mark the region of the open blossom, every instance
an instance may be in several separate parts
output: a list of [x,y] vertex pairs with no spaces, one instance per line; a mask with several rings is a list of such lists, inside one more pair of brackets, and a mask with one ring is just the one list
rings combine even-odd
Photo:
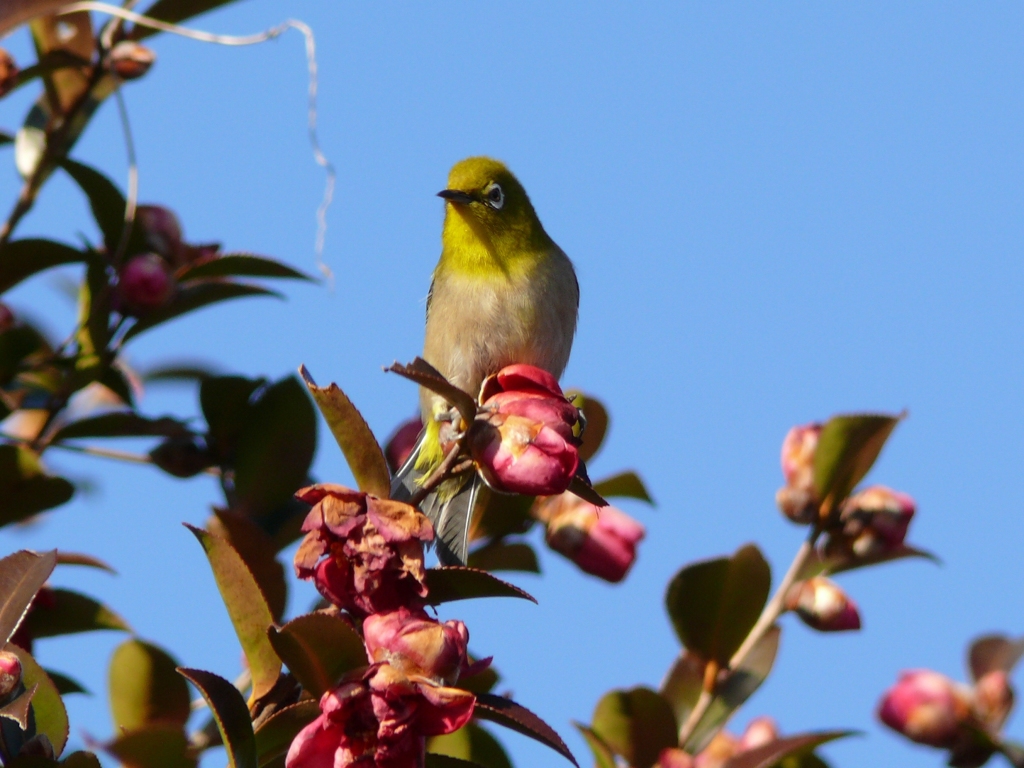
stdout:
[[776,493],[776,501],[782,512],[792,521],[804,524],[813,522],[817,514],[819,502],[814,485],[814,457],[822,427],[818,422],[791,428],[784,439],[781,454],[781,462],[785,485]]
[[529,365],[513,365],[485,380],[480,392],[481,409],[470,431],[469,448],[480,472],[489,485],[498,491],[528,495],[557,495],[567,489],[579,466],[578,441],[572,431],[579,421],[579,412],[564,396],[555,379],[550,373]]
[[970,717],[971,695],[967,688],[938,673],[928,670],[912,670],[903,673],[896,684],[886,692],[879,706],[878,715],[883,723],[917,743],[949,749],[955,745]]
[[916,511],[915,501],[908,495],[879,485],[867,488],[848,498],[843,504],[840,517],[842,528],[841,534],[832,537],[834,546],[838,544],[845,546],[857,557],[877,556],[898,548],[903,545],[910,523]]
[[802,620],[809,626],[820,631],[843,631],[861,629],[861,620],[856,603],[836,584],[827,578],[819,576],[797,583],[792,589],[787,597],[787,607],[795,611]]
[[427,593],[423,560],[423,544],[432,540],[433,531],[427,518],[413,507],[403,503],[380,498],[333,484],[319,484],[301,490],[295,495],[301,500],[314,505],[301,528],[307,534],[295,556],[295,569],[299,578],[312,579],[320,593],[334,604],[358,616],[394,610],[402,606],[421,606]]
[[613,583],[621,581],[635,562],[637,545],[645,537],[645,529],[641,524],[618,509],[608,506],[599,508],[569,492],[538,502],[536,514],[547,524],[546,540],[549,546],[575,563],[585,572]]

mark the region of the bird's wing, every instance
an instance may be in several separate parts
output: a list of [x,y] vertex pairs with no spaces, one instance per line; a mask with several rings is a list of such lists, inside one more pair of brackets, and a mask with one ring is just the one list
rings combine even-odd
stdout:
[[391,481],[390,498],[397,501],[407,502],[413,495],[418,487],[418,482],[423,474],[416,471],[415,466],[423,444],[426,433],[424,428],[420,433],[408,458],[395,474]]
[[466,565],[468,556],[469,531],[475,508],[481,497],[480,491],[484,484],[482,479],[475,471],[454,496],[443,502],[436,494],[432,494],[422,505],[423,511],[431,520],[434,526],[436,551],[441,565]]

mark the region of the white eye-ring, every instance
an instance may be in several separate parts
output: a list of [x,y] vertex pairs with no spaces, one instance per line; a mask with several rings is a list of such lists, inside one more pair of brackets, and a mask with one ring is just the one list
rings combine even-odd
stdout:
[[502,189],[499,184],[495,183],[486,192],[485,200],[488,205],[496,210],[502,208],[504,201],[504,194]]

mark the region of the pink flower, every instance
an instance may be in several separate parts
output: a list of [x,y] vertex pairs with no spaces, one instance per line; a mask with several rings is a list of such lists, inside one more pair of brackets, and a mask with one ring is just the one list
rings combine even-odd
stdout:
[[363,625],[364,637],[370,662],[386,662],[403,673],[429,678],[439,685],[453,685],[468,662],[467,649],[468,631],[463,622],[450,620],[442,624],[430,618],[421,610],[412,611],[403,607],[394,612],[368,616]]
[[433,539],[433,531],[427,518],[415,508],[403,503],[380,498],[333,484],[319,484],[301,490],[295,495],[301,500],[314,505],[301,528],[307,533],[295,557],[295,569],[299,578],[312,579],[322,595],[336,605],[358,616],[394,610],[402,606],[421,606],[427,593],[423,561],[423,543]]
[[843,503],[840,519],[843,527],[841,537],[843,544],[858,557],[877,556],[893,550],[903,545],[911,521],[916,511],[915,501],[908,495],[882,486],[872,486],[853,495]]
[[117,289],[118,307],[127,315],[141,315],[165,305],[174,293],[175,284],[166,261],[154,252],[131,258],[121,269]]
[[384,450],[385,458],[392,473],[396,473],[406,461],[414,448],[417,439],[423,427],[421,420],[418,416],[400,425],[389,439]]
[[814,482],[814,457],[822,426],[817,422],[791,428],[784,439],[781,455],[782,469],[786,485],[776,493],[777,503],[783,513],[792,521],[803,524],[812,522],[818,514],[818,502]]
[[969,692],[946,677],[930,670],[911,670],[903,673],[896,684],[886,692],[879,705],[878,716],[887,726],[916,742],[942,748],[949,748],[955,745],[970,714],[970,697]]
[[1014,701],[1014,694],[1005,671],[997,669],[989,672],[982,676],[975,684],[973,689],[972,712],[976,719],[992,730],[998,732],[1002,727],[1012,708]]
[[536,515],[547,524],[547,543],[553,549],[576,563],[583,571],[613,583],[621,581],[635,562],[637,544],[645,537],[645,529],[641,524],[618,509],[608,506],[599,508],[570,493],[565,493],[538,503]]
[[693,768],[694,763],[692,757],[687,753],[681,749],[675,748],[665,748],[660,752],[656,768]]
[[788,595],[787,606],[792,610],[809,626],[820,631],[843,631],[860,629],[861,621],[856,603],[835,583],[824,577],[815,577],[796,584]]
[[21,681],[22,671],[22,666],[18,656],[13,653],[6,651],[0,651],[0,703],[4,703],[18,688]]

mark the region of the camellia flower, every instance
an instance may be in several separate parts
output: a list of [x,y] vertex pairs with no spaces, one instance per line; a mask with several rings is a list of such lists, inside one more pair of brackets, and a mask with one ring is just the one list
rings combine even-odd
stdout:
[[843,544],[857,557],[866,557],[884,554],[902,546],[916,509],[914,500],[908,495],[879,485],[867,488],[848,498],[843,504],[840,519],[842,526],[841,536],[832,538]]
[[0,702],[4,701],[12,695],[18,688],[21,681],[22,666],[20,661],[16,654],[6,651],[0,651]]
[[422,610],[411,611],[403,607],[391,613],[370,615],[364,622],[363,629],[368,656],[371,663],[386,662],[405,674],[426,677],[438,684],[453,685],[468,662],[467,648],[468,632],[463,622],[450,620],[442,624],[426,615]]
[[567,489],[579,466],[578,442],[572,431],[579,421],[579,411],[566,399],[551,373],[526,365],[512,365],[485,380],[480,393],[481,409],[470,430],[469,447],[480,473],[491,487],[502,492],[539,496],[560,494]]
[[131,258],[120,270],[117,290],[118,306],[120,310],[129,315],[141,315],[165,305],[174,293],[175,284],[167,262],[158,254],[150,253]]
[[295,570],[300,579],[312,579],[322,595],[336,605],[358,616],[394,610],[402,606],[421,606],[427,593],[423,561],[423,544],[432,540],[433,530],[427,518],[411,505],[381,498],[333,484],[319,484],[300,490],[295,497],[314,505],[301,528],[307,534],[295,555]]
[[787,607],[795,611],[802,620],[809,626],[820,631],[843,631],[860,629],[861,621],[856,603],[834,582],[824,577],[819,576],[797,583],[792,589],[787,597]]
[[786,485],[777,491],[776,500],[781,511],[792,521],[803,524],[813,522],[817,514],[819,505],[814,484],[814,457],[822,427],[818,422],[791,428],[784,439],[781,454],[781,464]]
[[1006,672],[1000,669],[996,669],[984,674],[975,684],[973,690],[972,711],[976,719],[992,730],[998,732],[1002,727],[1012,708],[1014,701],[1014,694]]
[[955,746],[970,715],[971,696],[969,690],[938,673],[928,670],[911,670],[903,673],[896,684],[885,693],[879,705],[878,714],[881,721],[894,730],[916,742],[936,747],[949,748]]
[[635,561],[637,544],[645,537],[644,526],[618,509],[608,506],[599,508],[569,492],[537,502],[535,514],[547,525],[546,539],[549,546],[575,563],[585,572],[613,583],[621,582]]
[[402,467],[414,448],[417,439],[423,428],[421,418],[418,416],[402,424],[398,427],[388,441],[384,449],[384,455],[390,470],[394,474]]

